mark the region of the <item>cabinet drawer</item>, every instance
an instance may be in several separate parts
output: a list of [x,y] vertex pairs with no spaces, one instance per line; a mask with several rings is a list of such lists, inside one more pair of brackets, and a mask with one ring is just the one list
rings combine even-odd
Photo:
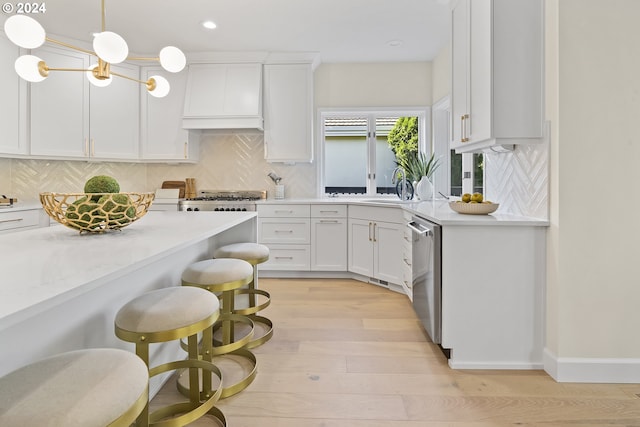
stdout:
[[341,217],[343,218],[347,216],[347,205],[322,204],[320,205],[311,205],[311,217],[317,218],[332,217]]
[[40,210],[34,209],[35,210],[30,210],[10,212],[4,212],[0,213],[0,231],[19,229],[22,229],[28,227],[38,227],[39,225]]
[[296,218],[259,218],[259,242],[264,244],[273,243],[296,244],[310,244],[310,219],[306,218],[294,219]]
[[381,221],[399,224],[404,223],[403,210],[398,207],[377,207],[367,206],[351,205],[349,208],[349,218],[355,218],[376,221]]
[[275,217],[279,218],[302,217],[310,217],[310,205],[286,204],[258,204],[257,208],[258,216],[261,217]]
[[262,270],[279,270],[302,271],[310,271],[310,245],[283,245],[273,244],[269,245],[270,255],[269,259],[266,263],[260,264],[259,269]]

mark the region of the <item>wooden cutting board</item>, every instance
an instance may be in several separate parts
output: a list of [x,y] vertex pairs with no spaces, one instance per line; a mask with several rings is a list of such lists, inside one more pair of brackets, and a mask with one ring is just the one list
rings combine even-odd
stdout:
[[185,197],[185,193],[186,185],[185,181],[164,181],[162,184],[161,188],[164,189],[179,189],[179,198],[183,198]]

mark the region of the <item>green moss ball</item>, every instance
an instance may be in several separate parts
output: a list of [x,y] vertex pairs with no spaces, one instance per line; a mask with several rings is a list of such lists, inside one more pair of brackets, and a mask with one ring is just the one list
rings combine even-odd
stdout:
[[[116,193],[120,192],[120,187],[117,181],[112,177],[104,175],[99,175],[91,178],[85,183],[84,190],[85,193]],[[95,198],[94,201],[98,201]]]

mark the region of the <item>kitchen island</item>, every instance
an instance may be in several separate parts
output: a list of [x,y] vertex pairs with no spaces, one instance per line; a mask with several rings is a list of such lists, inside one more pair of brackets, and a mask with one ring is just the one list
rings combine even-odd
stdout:
[[[188,264],[211,257],[217,247],[239,241],[255,242],[257,237],[256,213],[246,212],[201,212],[198,216],[177,212],[150,212],[141,219],[119,231],[96,234],[81,234],[69,228],[59,225],[0,236],[0,256],[2,267],[0,292],[0,376],[19,367],[53,354],[82,348],[111,347],[133,350],[133,344],[123,342],[115,337],[113,322],[118,309],[135,296],[150,290],[179,285],[182,272]],[[181,351],[175,343],[165,343],[152,349],[152,365],[180,357]]]

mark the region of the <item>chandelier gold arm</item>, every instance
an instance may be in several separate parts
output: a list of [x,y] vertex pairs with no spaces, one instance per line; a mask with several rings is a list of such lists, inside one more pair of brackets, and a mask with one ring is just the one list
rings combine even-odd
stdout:
[[133,78],[128,76],[113,72],[111,72],[112,75],[127,79],[133,81],[143,84],[147,87],[147,90],[152,91],[156,88],[156,83],[155,79],[151,78],[149,80],[145,81]]
[[68,43],[46,37],[46,41],[55,44],[75,50],[92,55],[97,57],[97,55],[95,52],[72,45]]
[[158,61],[161,59],[158,57],[128,57],[125,59],[129,60],[138,61]]

